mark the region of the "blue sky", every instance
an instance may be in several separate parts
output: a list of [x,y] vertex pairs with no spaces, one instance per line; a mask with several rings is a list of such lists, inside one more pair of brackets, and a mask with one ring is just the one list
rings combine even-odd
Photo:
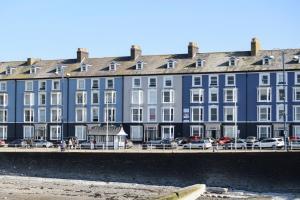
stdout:
[[139,44],[142,48],[144,54],[186,53],[189,40],[197,42],[201,52],[245,50],[249,50],[251,38],[255,36],[260,39],[264,49],[284,48],[300,48],[300,0],[294,0],[209,0],[205,1],[197,0],[110,0],[104,1],[92,0],[1,0],[0,5],[0,61],[17,60],[24,60],[28,57],[35,57],[45,59],[74,58],[78,47],[85,47],[89,49],[91,57],[116,56],[128,56],[131,44]]

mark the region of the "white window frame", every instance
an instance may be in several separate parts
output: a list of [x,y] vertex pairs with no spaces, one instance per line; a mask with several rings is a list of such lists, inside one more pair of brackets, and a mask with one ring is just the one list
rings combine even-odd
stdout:
[[[167,138],[171,139],[174,139],[174,129],[175,129],[173,125],[168,125],[170,126],[163,125],[165,126],[161,126],[161,139],[169,139]],[[165,132],[164,132],[166,127],[168,129],[171,131],[168,133],[169,137],[165,138],[164,135],[165,137]]]
[[3,121],[0,121],[0,123],[4,123],[8,122],[8,110],[6,109],[0,108],[0,111],[2,111],[2,115],[4,115],[2,117]]
[[[192,80],[192,87],[201,87],[202,85],[202,76],[200,75],[193,75]],[[200,78],[200,83],[199,84],[195,84],[195,80],[196,78]]]
[[117,63],[115,62],[111,62],[109,65],[109,71],[116,71],[117,67]]
[[270,125],[258,125],[257,128],[257,137],[258,139],[261,138],[261,130],[262,128],[266,128],[267,130],[267,138],[270,138],[272,134],[272,130]]
[[[50,128],[50,140],[61,140],[61,135],[62,131],[61,133],[62,129],[61,131],[61,126],[59,125],[51,125]],[[57,131],[56,135],[57,133],[57,137],[54,138],[53,135],[54,137],[53,129],[54,129]]]
[[[238,137],[237,126],[233,125],[226,125],[224,126],[223,127],[223,133],[224,137],[235,138],[235,134],[238,139]],[[227,131],[231,129],[232,133],[232,135],[229,135],[228,136]]]
[[297,79],[298,81],[297,76],[300,76],[300,72],[294,72],[294,85],[300,85],[300,78],[298,83]]
[[[281,76],[284,74],[281,72],[277,72],[276,75],[276,84],[279,85],[286,85],[286,84],[288,81],[288,77],[286,72],[285,71],[284,76]],[[285,84],[282,79],[282,83],[279,82],[280,78],[280,76],[285,77],[284,78],[285,80]]]
[[[141,88],[142,86],[142,81],[141,77],[133,77],[132,80],[132,88]],[[135,80],[139,80],[139,85],[135,85]]]
[[[225,106],[223,107],[224,111],[224,120],[222,121],[229,122],[234,122],[237,118],[238,120],[237,115],[237,109],[239,109],[235,106]],[[232,120],[228,120],[226,116],[228,115],[227,110],[227,109],[231,109],[233,110],[232,113],[233,117],[232,117],[233,119]]]
[[[300,122],[300,105],[294,105],[293,108],[293,121],[298,122]],[[299,113],[298,116],[299,114],[299,119],[297,119],[297,117],[296,113],[297,115],[296,110],[299,109]]]
[[174,60],[168,60],[167,63],[167,69],[174,69],[176,66],[176,61]]
[[191,125],[190,128],[190,136],[197,136],[193,133],[195,132],[193,131],[198,129],[199,133],[199,135],[198,136],[202,138],[203,138],[204,134],[204,127],[201,125]]
[[[148,89],[148,104],[157,104],[157,89]],[[152,100],[150,99],[153,98]]]
[[[148,118],[147,117],[148,122],[157,122],[157,107],[155,106],[148,106],[148,110],[147,114]],[[153,120],[150,119],[150,110],[153,109],[155,110],[155,119]]]
[[[99,89],[100,88],[99,83],[100,83],[99,79],[95,78],[94,78],[92,79],[91,80],[91,89]],[[97,87],[92,87],[94,86],[93,82],[96,81],[97,81]]]
[[[272,88],[270,87],[258,87],[257,90],[257,102],[271,102],[272,100]],[[267,100],[262,100],[261,97],[261,90],[267,90]]]
[[237,61],[238,59],[234,57],[230,57],[228,61],[228,66],[236,66],[237,65]]
[[[42,122],[43,123],[47,122],[47,117],[46,108],[45,107],[41,107],[39,108],[38,109],[38,122]],[[45,113],[45,120],[41,120],[41,111],[44,111]]]
[[[262,86],[266,86],[270,85],[270,73],[259,73],[259,85]],[[263,83],[262,79],[263,80],[262,78],[265,76],[269,77],[268,78],[268,82],[267,83]]]
[[0,128],[1,131],[2,129],[3,132],[0,131],[0,135],[0,139],[5,140],[7,140],[7,126],[1,125]]
[[[219,85],[219,76],[217,75],[209,75],[209,87],[218,87]],[[216,84],[212,84],[212,78],[217,78],[217,84],[215,85]]]
[[[164,76],[163,81],[165,82],[163,84],[164,88],[172,88],[174,83],[173,80],[173,76]],[[167,80],[171,81],[171,86],[167,86],[166,83],[166,81],[169,81]]]
[[[86,105],[87,103],[87,92],[85,91],[77,91],[76,94],[76,105]],[[81,94],[83,99],[82,98],[82,102],[79,102],[78,99],[78,95]]]
[[[157,88],[157,77],[148,77],[148,88]],[[151,79],[155,79],[155,86],[151,86],[150,82],[151,84]]]
[[137,61],[136,66],[136,70],[142,70],[144,66],[144,62],[142,61]]
[[[190,89],[190,103],[203,103],[204,101],[204,89],[200,88],[201,89]],[[194,94],[195,96],[197,92],[199,95],[199,99],[198,101],[194,101]]]
[[[34,86],[33,83],[34,85],[33,81],[25,81],[25,91],[33,91]],[[28,84],[31,84],[31,88],[30,88]]]
[[[276,117],[277,121],[284,121],[284,115],[282,118],[281,120],[279,113],[280,115],[280,112],[278,111],[283,110],[284,112],[284,105],[282,104],[277,104],[276,107]],[[288,109],[286,108],[288,108],[286,104],[285,106],[285,114],[287,118],[288,114]]]
[[[161,118],[162,120],[160,121],[165,122],[174,122],[175,112],[174,107],[162,107],[161,110]],[[164,116],[166,108],[167,109],[168,109],[170,114],[169,116],[170,120],[165,120]]]
[[[228,86],[235,86],[236,84],[236,75],[234,74],[226,74],[225,77],[225,85]],[[229,77],[233,77],[234,79],[233,78],[234,82],[233,84],[229,84],[228,79]]]
[[[204,108],[201,106],[191,106],[190,109],[190,116],[191,122],[203,122],[204,120]],[[199,114],[198,116],[199,120],[195,120],[194,117],[194,111],[195,109],[199,110]]]
[[203,59],[197,59],[196,64],[196,68],[201,67],[203,67],[205,64],[205,60]]
[[[116,104],[116,91],[105,91],[104,94],[104,104]],[[108,101],[109,99],[108,98],[108,94],[111,94],[112,99],[111,100],[113,101]]]
[[[76,108],[75,111],[75,121],[78,122],[86,122],[87,120],[87,109],[83,107],[79,107],[81,108]],[[78,115],[77,115],[80,110],[81,110],[82,116],[82,120],[80,120],[78,119]]]
[[[61,105],[62,103],[62,97],[61,92],[51,92],[50,101],[51,105]],[[56,102],[58,103],[54,103],[53,99],[53,95],[56,95]]]
[[[23,116],[23,120],[24,122],[28,122],[29,123],[34,122],[34,109],[32,108],[24,108]],[[26,111],[29,111],[29,116],[30,120],[28,121],[26,121],[26,114],[25,116]]]
[[[78,140],[86,140],[87,136],[87,127],[82,125],[76,125],[75,128],[75,136],[76,136]],[[83,131],[82,132],[82,133],[79,132]]]
[[[130,139],[133,141],[142,141],[143,137],[143,126],[137,125],[133,125],[135,126],[130,126]],[[133,133],[134,133],[133,129],[139,130],[138,131],[139,137],[132,137],[134,136]]]
[[[300,87],[293,87],[293,101],[296,102],[300,102]],[[297,99],[297,92],[299,92],[299,99]]]
[[[96,90],[92,90],[91,93],[91,104],[94,105],[98,105],[100,102],[100,98],[99,93],[100,95],[99,91]],[[94,102],[94,94],[97,94],[98,98],[97,97],[97,102]]]
[[[293,128],[293,136],[296,137],[300,137],[300,125],[294,125]],[[296,129],[299,129],[299,134],[295,134],[297,133]]]
[[[258,106],[257,107],[257,115],[258,115],[257,117],[258,121],[263,122],[268,122],[272,121],[272,107],[269,105],[260,105]],[[261,109],[266,109],[267,113],[266,112],[267,116],[266,115],[267,119],[262,119],[261,116],[262,112],[261,114]]]
[[[76,79],[77,86],[77,90],[85,90],[85,86],[86,85],[85,81],[86,83],[85,79]],[[82,86],[81,88],[81,84],[83,84]]]
[[[208,111],[209,109],[209,117],[208,117],[210,122],[215,122],[219,121],[219,107],[216,105],[210,105]],[[216,110],[217,114],[216,112],[217,116],[217,119],[216,120],[212,120],[211,117],[212,116],[211,113],[211,109],[216,109],[217,111]]]
[[[100,120],[100,119],[99,116],[100,118],[99,111],[99,107],[97,107],[93,106],[92,108],[91,106],[91,122],[99,122]],[[92,111],[96,110],[97,112],[96,111],[97,115],[97,119],[98,120],[94,121],[94,112]]]
[[[175,101],[175,93],[173,89],[165,89],[163,90],[162,91],[162,103],[166,104],[167,103],[174,103]],[[165,102],[165,92],[169,92],[170,98],[170,102]]]
[[[114,89],[115,87],[115,79],[113,78],[106,78],[105,84],[105,88],[108,89]],[[113,86],[112,87],[108,87],[108,82],[111,81],[112,81]]]
[[[39,92],[38,97],[38,105],[41,106],[45,106],[47,103],[47,97],[46,92]],[[41,96],[44,95],[45,97],[45,101],[46,102],[42,103],[41,99],[42,100]]]
[[[24,95],[24,105],[27,106],[34,106],[35,104],[34,100],[36,99],[34,98],[35,96],[33,92],[25,92]],[[27,98],[27,94],[29,97],[29,103],[25,101],[28,101],[26,100]]]
[[[30,125],[24,125],[23,128],[23,139],[32,139],[34,136],[34,126]],[[25,137],[25,129],[26,129],[29,128],[30,130],[30,137]]]
[[[39,83],[39,91],[46,91],[47,87],[47,81],[45,80],[40,80]],[[43,83],[45,83],[45,88],[43,89],[44,88],[41,89],[42,82]]]
[[[144,95],[143,94],[143,90],[132,90],[131,95],[131,104],[137,104],[139,105],[143,104]],[[137,95],[138,99],[137,101],[134,97],[137,97],[134,95]]]
[[[209,88],[209,103],[218,103],[219,101],[219,89],[217,88]],[[214,92],[212,91],[216,91],[217,99],[217,101],[212,101],[211,94]]]
[[[238,92],[236,88],[225,88],[224,91],[224,102],[228,103],[232,103],[237,102],[238,99],[236,98],[238,97],[237,92]],[[232,91],[232,101],[228,99],[228,95],[227,91]]]
[[[52,90],[56,90],[54,91],[60,90],[61,83],[60,80],[52,80]],[[56,82],[57,84],[58,82],[58,88],[56,88],[54,87]]]
[[7,82],[5,81],[0,81],[0,92],[6,92],[7,90]]
[[286,86],[277,86],[276,89],[276,101],[279,102],[284,102],[284,100],[280,100],[280,98],[279,93],[280,95],[279,90],[283,89],[284,91],[284,97],[287,102],[287,88],[283,88]]
[[113,115],[113,120],[112,121],[108,121],[109,122],[116,122],[116,116],[117,118],[116,113],[116,108],[112,107],[108,107],[107,109],[105,106],[104,111],[104,122],[107,122],[107,117],[108,111],[111,110],[114,116]]
[[[55,107],[54,107],[50,109],[50,122],[55,122],[56,123],[61,122],[62,115],[62,111],[61,108]],[[53,120],[54,115],[53,117],[53,111],[56,111],[57,116],[57,120]]]
[[6,93],[0,93],[0,96],[3,96],[3,104],[0,104],[0,106],[8,106],[8,94]]
[[[131,122],[143,122],[143,108],[141,107],[132,107],[131,110]],[[134,116],[133,113],[134,115],[133,111],[136,110],[139,112],[137,114],[138,120],[134,120]]]

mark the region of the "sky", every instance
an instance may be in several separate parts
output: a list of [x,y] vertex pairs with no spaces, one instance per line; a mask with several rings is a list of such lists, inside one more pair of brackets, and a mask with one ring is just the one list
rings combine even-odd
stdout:
[[131,44],[137,44],[141,46],[144,55],[178,53],[186,53],[188,42],[197,42],[201,52],[213,52],[249,50],[251,38],[256,37],[260,39],[263,49],[290,48],[300,48],[300,0],[294,0],[187,0],[25,0],[0,0],[0,61],[25,60],[29,57],[45,59],[75,58],[78,47],[89,48],[90,57],[123,56],[129,56]]

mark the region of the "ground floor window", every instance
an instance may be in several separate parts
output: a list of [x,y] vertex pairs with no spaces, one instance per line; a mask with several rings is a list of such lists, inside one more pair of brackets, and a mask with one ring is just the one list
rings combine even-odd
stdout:
[[130,130],[131,135],[131,139],[134,141],[142,141],[143,137],[143,127],[141,126],[131,126],[131,132]]
[[23,138],[26,139],[32,139],[34,136],[34,127],[32,126],[23,126]]
[[5,140],[7,139],[7,126],[0,126],[0,139]]
[[163,126],[161,127],[162,135],[162,139],[173,139],[174,137],[174,126]]
[[271,126],[259,125],[261,126],[257,126],[257,136],[258,140],[260,138],[270,138],[271,136]]
[[78,139],[79,140],[85,140],[86,138],[86,126],[75,126],[75,135]]
[[235,134],[237,134],[236,130],[236,126],[224,126],[224,130],[223,128],[224,132],[224,137],[234,138],[239,136]]
[[293,128],[294,134],[293,132],[294,137],[300,137],[300,126],[293,126]]
[[61,140],[61,126],[50,126],[50,140]]
[[193,125],[190,127],[190,136],[196,136],[203,137],[203,132],[204,134],[203,127],[204,126]]

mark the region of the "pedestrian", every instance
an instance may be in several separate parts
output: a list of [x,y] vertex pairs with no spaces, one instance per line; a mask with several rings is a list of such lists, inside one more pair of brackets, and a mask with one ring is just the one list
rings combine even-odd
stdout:
[[68,144],[70,150],[72,147],[72,140],[71,137],[68,141]]
[[94,145],[93,140],[90,140],[90,147],[92,151],[94,149]]
[[96,149],[96,140],[94,139],[93,141],[94,149]]

